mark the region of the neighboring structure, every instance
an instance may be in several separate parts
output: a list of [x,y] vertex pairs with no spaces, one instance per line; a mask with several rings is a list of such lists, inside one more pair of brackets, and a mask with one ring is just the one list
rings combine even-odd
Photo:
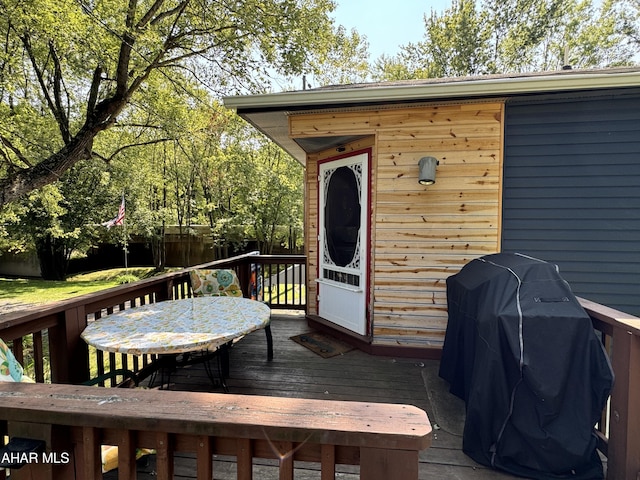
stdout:
[[40,267],[36,252],[12,253],[8,253],[4,252],[0,254],[0,275],[4,276],[27,277],[40,277]]
[[[362,341],[372,351],[389,353],[403,347],[406,354],[424,354],[423,348],[441,347],[447,322],[446,279],[475,257],[502,251],[519,251],[557,264],[577,295],[638,315],[640,311],[640,69],[570,70],[530,75],[493,76],[340,86],[295,92],[224,98],[226,104],[306,165],[306,252],[308,256],[308,315],[312,319]],[[419,160],[424,157],[437,158],[435,185],[419,185]]]

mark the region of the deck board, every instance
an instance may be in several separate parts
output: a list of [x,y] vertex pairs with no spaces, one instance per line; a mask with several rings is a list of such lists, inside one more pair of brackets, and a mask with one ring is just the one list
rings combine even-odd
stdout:
[[[274,345],[274,360],[268,362],[264,331],[253,332],[232,347],[230,354],[230,377],[227,381],[230,392],[236,394],[278,396],[282,397],[411,404],[426,411],[434,427],[432,446],[420,453],[420,479],[454,479],[477,480],[518,478],[494,471],[476,463],[463,453],[460,418],[447,419],[446,414],[459,417],[462,413],[456,399],[446,391],[446,384],[437,379],[438,361],[431,360],[372,356],[356,349],[326,360],[291,340],[291,336],[310,331],[303,315],[297,312],[273,313],[272,326]],[[220,392],[220,388],[212,385],[202,365],[194,365],[180,369],[171,375],[169,389],[174,390],[205,391]],[[175,479],[195,479],[195,458],[185,454],[175,454]],[[214,479],[219,480],[236,479],[236,466],[233,458],[214,456]],[[254,459],[254,478],[261,480],[278,479],[277,461]],[[300,480],[320,479],[319,465],[296,462],[295,479]],[[138,479],[155,479],[155,459],[150,457],[139,465]],[[336,478],[351,480],[359,479],[359,467],[338,465]],[[103,475],[109,480],[117,479],[117,471]]]

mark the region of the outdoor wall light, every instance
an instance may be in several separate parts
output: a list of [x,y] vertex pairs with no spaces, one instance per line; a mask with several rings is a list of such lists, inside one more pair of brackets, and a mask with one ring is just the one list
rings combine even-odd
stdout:
[[426,156],[421,158],[418,163],[419,167],[419,172],[418,183],[425,186],[434,184],[436,177],[436,166],[439,165],[439,161],[435,158],[430,156]]

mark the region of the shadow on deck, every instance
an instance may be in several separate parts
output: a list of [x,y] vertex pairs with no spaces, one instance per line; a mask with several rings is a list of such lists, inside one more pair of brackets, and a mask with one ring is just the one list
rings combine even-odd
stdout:
[[[250,334],[232,348],[230,356],[230,377],[227,382],[230,392],[237,394],[352,401],[412,404],[426,411],[434,427],[432,446],[420,454],[420,479],[459,479],[472,480],[517,478],[494,471],[476,463],[462,452],[462,430],[464,422],[464,407],[462,401],[448,393],[448,385],[438,377],[439,361],[371,356],[358,350],[352,350],[344,354],[325,359],[293,341],[289,337],[310,331],[302,312],[273,313],[272,326],[275,354],[272,362],[267,361],[265,334],[261,331]],[[169,390],[218,391],[221,389],[213,386],[202,365],[194,365],[180,369],[170,376]],[[237,479],[235,458],[216,456],[214,464],[214,479]],[[278,479],[278,471],[273,461],[254,459],[253,477],[261,480]],[[182,479],[195,478],[195,458],[176,454],[175,478]],[[319,479],[320,473],[318,465],[296,462],[296,480]],[[139,462],[138,479],[155,479],[155,458],[151,456]],[[339,465],[335,478],[358,479],[358,467]],[[117,470],[104,475],[104,479],[117,479]]]

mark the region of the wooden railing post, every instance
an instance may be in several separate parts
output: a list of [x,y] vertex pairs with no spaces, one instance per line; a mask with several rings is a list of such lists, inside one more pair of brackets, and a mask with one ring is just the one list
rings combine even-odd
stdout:
[[158,302],[160,301],[164,301],[173,299],[173,294],[174,282],[172,278],[167,278],[164,283],[161,289],[159,289],[155,296],[155,300]]
[[335,469],[336,461],[335,457],[336,453],[336,450],[334,445],[323,444],[321,448],[321,480],[335,480],[336,467]]
[[84,305],[79,305],[61,312],[62,320],[58,325],[49,329],[51,368],[51,383],[81,383],[89,379],[89,358],[87,344],[79,337],[86,326],[86,315]]
[[419,460],[418,451],[391,450],[375,448],[368,448],[362,447],[360,450],[360,478],[364,480],[386,480],[391,479],[414,480],[418,480]]
[[250,289],[251,271],[251,256],[249,256],[241,262],[237,268],[237,272],[238,278],[240,282],[240,286],[245,295],[245,296],[249,296]]
[[640,336],[635,335],[623,328],[616,327],[613,333],[613,353],[612,364],[615,375],[615,381],[611,397],[611,416],[608,449],[608,465],[607,478],[614,480],[636,480],[640,475],[640,376],[636,368],[640,365]]
[[120,430],[118,433],[118,476],[119,480],[135,480],[136,476],[136,449],[134,433],[130,430]]
[[170,480],[174,478],[174,465],[173,448],[171,435],[166,432],[158,432],[156,435],[156,456],[157,462],[156,467],[158,480]]
[[77,469],[77,480],[101,478],[102,472],[102,467],[100,439],[96,428],[90,427],[82,427],[82,441],[80,444],[80,448],[76,448],[75,454]]
[[[197,441],[197,448],[196,452],[197,466],[197,480],[208,480],[213,478],[212,458],[213,452],[213,441],[209,436],[203,435],[199,435]],[[239,475],[238,478],[242,478]]]
[[242,438],[237,440],[237,480],[253,480],[252,465],[253,454],[252,450],[251,439]]

